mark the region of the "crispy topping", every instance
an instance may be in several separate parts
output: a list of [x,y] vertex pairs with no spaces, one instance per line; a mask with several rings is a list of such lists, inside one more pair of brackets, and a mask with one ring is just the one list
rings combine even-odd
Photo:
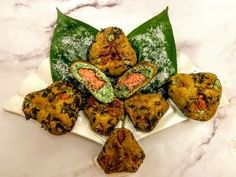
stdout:
[[102,135],[108,136],[114,129],[117,124],[122,118],[124,115],[124,110],[122,101],[116,98],[112,103],[106,104],[99,102],[96,98],[92,96],[88,98],[83,110],[91,125],[92,130]]
[[23,104],[23,111],[27,119],[31,118],[37,121],[41,124],[44,129],[55,135],[61,135],[71,131],[77,119],[80,107],[82,100],[82,96],[74,86],[65,82],[61,81],[57,81],[45,89],[28,94],[25,98]]
[[116,128],[111,134],[108,138],[106,142],[98,156],[97,161],[98,163],[104,171],[104,172],[108,174],[112,173],[125,172],[132,172],[130,173],[136,172],[142,163],[145,157],[145,155],[142,149],[137,142],[134,137],[130,130],[123,128]]
[[168,87],[168,93],[170,97],[180,110],[189,118],[196,120],[202,121],[206,121],[212,118],[216,112],[218,107],[222,92],[222,88],[219,80],[215,74],[211,73],[202,73],[188,74],[180,73],[175,75],[170,78],[171,81]]
[[100,69],[103,72],[108,75],[113,76],[119,76],[122,74],[131,67],[135,65],[137,63],[137,59],[136,54],[134,50],[123,32],[120,28],[113,27],[109,27],[100,31],[96,36],[96,38],[92,44],[89,50],[89,59],[90,63],[94,65]]
[[167,111],[169,107],[168,103],[166,102],[160,94],[141,94],[139,93],[125,100],[124,104],[126,112],[134,126],[137,130],[146,132],[150,131],[155,128],[157,124],[159,121]]

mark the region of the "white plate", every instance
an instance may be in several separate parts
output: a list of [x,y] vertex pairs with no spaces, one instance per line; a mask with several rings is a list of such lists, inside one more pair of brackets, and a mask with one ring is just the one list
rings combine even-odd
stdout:
[[[49,57],[48,59],[43,60],[39,66],[36,73],[32,74],[22,81],[19,87],[15,96],[14,96],[5,104],[4,109],[7,111],[18,114],[24,116],[22,109],[23,100],[26,94],[35,91],[43,89],[50,85],[52,82],[50,68]],[[132,124],[128,118],[126,120],[125,127],[131,130],[136,139],[136,140],[140,140],[161,130],[165,129],[182,121],[186,120],[186,118],[177,108],[170,100],[170,107],[166,114],[162,118],[154,129],[150,132],[145,133],[145,132],[136,131]],[[78,135],[89,139],[100,144],[104,144],[107,138],[96,133],[91,130],[89,122],[85,116],[82,111],[79,113],[79,117],[72,131],[71,132]],[[200,70],[196,68],[184,54],[178,54],[178,72],[190,73],[199,72]],[[228,100],[226,98],[223,93],[221,100],[220,105],[221,106],[228,104]],[[120,121],[116,127],[121,127],[121,123]]]

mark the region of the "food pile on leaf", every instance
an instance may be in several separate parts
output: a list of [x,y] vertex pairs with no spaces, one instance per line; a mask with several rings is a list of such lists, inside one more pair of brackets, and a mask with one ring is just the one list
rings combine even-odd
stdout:
[[[55,135],[61,135],[71,131],[78,117],[79,110],[83,110],[91,125],[92,130],[101,135],[108,136],[107,141],[98,156],[97,161],[105,173],[130,172],[136,172],[142,163],[145,157],[144,152],[135,139],[131,131],[125,128],[125,115],[127,115],[137,131],[149,132],[155,128],[159,121],[167,112],[169,105],[166,99],[171,98],[172,100],[185,116],[192,119],[203,121],[209,120],[216,112],[221,97],[222,89],[219,79],[212,73],[177,74],[176,52],[174,39],[170,22],[168,16],[168,9],[165,9],[162,13],[146,22],[131,32],[127,37],[119,27],[109,27],[99,31],[89,25],[77,20],[71,18],[58,11],[58,18],[52,41],[50,57],[52,78],[54,83],[46,89],[28,94],[24,99],[23,110],[27,119],[34,119],[40,123],[44,129]],[[122,128],[116,128],[119,121],[123,121]]]

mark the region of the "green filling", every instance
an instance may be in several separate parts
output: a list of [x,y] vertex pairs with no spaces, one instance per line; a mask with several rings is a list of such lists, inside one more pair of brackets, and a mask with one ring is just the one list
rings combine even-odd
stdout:
[[[104,103],[109,103],[113,101],[114,99],[114,93],[113,88],[110,81],[106,76],[106,75],[93,65],[81,62],[79,63],[80,62],[72,64],[71,69],[71,71],[74,77],[90,91],[98,100]],[[82,68],[87,69],[89,69],[93,70],[96,74],[97,77],[105,82],[101,89],[94,91],[78,73],[78,70]]]
[[222,87],[220,82],[219,79],[216,79],[213,85],[213,88],[218,91],[218,90],[222,89],[220,88]]
[[130,91],[126,85],[117,85],[115,89],[115,93],[117,97],[122,98],[126,98],[130,96],[136,92],[138,90],[144,86],[147,79],[151,79],[153,76],[153,68],[148,66],[138,66],[140,67],[133,68],[127,71],[122,77],[127,78],[130,74],[135,73],[140,73],[145,76],[145,80],[136,88]]
[[109,103],[113,101],[114,100],[114,96],[112,87],[103,86],[96,94],[95,92],[95,97],[99,100],[104,103]]
[[115,91],[116,96],[119,98],[127,98],[131,93],[128,88],[129,87],[123,86],[119,86],[121,87],[117,87]]
[[114,34],[108,34],[107,36],[107,40],[111,42],[111,40],[112,42],[115,38]]
[[146,79],[147,78],[149,79],[153,77],[153,68],[145,67],[143,68],[137,69],[136,73],[140,73],[144,75]]

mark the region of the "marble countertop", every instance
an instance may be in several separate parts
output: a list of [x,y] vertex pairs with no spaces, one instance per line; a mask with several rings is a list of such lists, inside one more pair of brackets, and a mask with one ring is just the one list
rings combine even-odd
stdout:
[[[236,83],[236,15],[235,10],[236,0],[200,0],[196,1],[190,0],[161,1],[153,0],[146,1],[142,0],[36,0],[9,0],[0,2],[0,81],[1,85],[0,102],[1,107],[9,98],[15,94],[17,87],[23,78],[34,72],[39,63],[49,54],[50,42],[56,18],[56,7],[72,17],[78,18],[99,28],[114,25],[121,27],[127,32],[131,31],[136,26],[157,14],[168,5],[178,51],[186,54],[196,66],[203,70],[216,73],[222,81],[225,94],[231,103],[219,109],[214,118],[207,122],[200,122],[189,120],[178,124],[140,141],[141,145],[146,153],[146,159],[138,172],[126,176],[171,177],[236,177],[235,165],[236,161]],[[78,177],[105,176],[103,172],[94,165],[93,159],[102,147],[98,144],[78,136],[70,134],[63,136],[56,137],[39,128],[33,121],[27,121],[21,117],[6,112],[0,109],[0,177]]]

